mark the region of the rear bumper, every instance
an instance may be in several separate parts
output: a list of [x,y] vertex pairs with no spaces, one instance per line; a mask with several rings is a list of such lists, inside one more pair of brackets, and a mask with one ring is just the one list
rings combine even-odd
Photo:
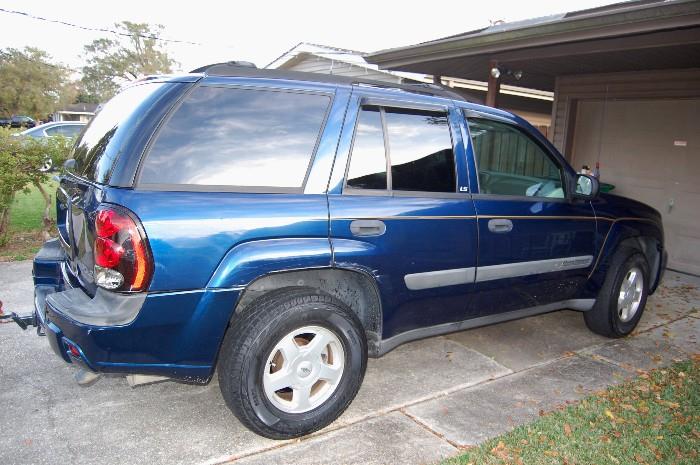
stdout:
[[46,243],[34,260],[35,313],[38,324],[45,334],[53,351],[65,361],[96,372],[156,375],[196,382],[207,382],[212,375],[221,341],[240,291],[236,289],[205,289],[188,291],[131,295],[112,293],[101,290],[91,297],[70,281],[70,275],[65,272],[65,257],[59,243],[54,240]]

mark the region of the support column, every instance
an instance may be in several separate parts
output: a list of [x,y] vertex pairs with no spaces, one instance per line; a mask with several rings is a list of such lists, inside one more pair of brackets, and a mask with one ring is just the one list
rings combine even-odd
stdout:
[[488,87],[485,102],[486,106],[497,107],[498,96],[500,89],[500,77],[496,78],[492,76],[491,71],[493,68],[498,66],[498,62],[496,60],[492,60],[489,62],[488,73]]
[[441,78],[442,80],[442,76],[438,75],[434,75],[433,78],[433,83],[439,85],[443,84],[442,83]]

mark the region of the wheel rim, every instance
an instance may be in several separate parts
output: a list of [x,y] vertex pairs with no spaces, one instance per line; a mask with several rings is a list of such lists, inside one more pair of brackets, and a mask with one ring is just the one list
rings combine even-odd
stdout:
[[318,326],[306,326],[288,333],[278,342],[268,356],[264,369],[263,384],[266,397],[277,408],[288,413],[302,413],[315,409],[326,401],[335,391],[342,377],[345,363],[345,354],[341,341],[331,330]]
[[643,294],[644,278],[641,269],[637,267],[632,267],[627,273],[621,284],[618,299],[618,313],[619,317],[622,322],[628,322],[635,316],[639,309]]

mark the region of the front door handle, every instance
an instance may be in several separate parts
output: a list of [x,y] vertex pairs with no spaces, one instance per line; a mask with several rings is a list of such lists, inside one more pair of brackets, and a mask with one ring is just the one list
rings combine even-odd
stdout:
[[513,230],[513,224],[511,220],[507,219],[492,219],[488,221],[488,227],[491,232],[498,233],[507,233]]
[[355,220],[350,223],[350,229],[352,234],[356,236],[379,236],[383,235],[386,231],[386,227],[385,223],[379,220]]

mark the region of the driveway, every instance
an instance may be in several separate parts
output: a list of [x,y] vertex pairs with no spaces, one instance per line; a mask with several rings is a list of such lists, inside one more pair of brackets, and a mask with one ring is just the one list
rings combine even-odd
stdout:
[[[262,438],[246,430],[226,408],[215,381],[204,387],[165,382],[130,389],[123,377],[106,377],[90,388],[81,388],[73,380],[73,370],[51,353],[46,340],[12,325],[0,324],[0,464],[106,463],[143,464],[298,463],[429,463],[457,453],[463,447],[473,445],[538,417],[543,412],[634,375],[637,369],[655,368],[700,351],[697,341],[700,330],[700,279],[668,272],[663,286],[648,302],[646,312],[633,338],[611,341],[588,332],[580,313],[563,311],[406,344],[378,360],[370,360],[362,390],[347,412],[331,426],[303,440],[280,442]],[[5,302],[5,311],[28,312],[32,304],[31,262],[0,263],[0,299]]]

